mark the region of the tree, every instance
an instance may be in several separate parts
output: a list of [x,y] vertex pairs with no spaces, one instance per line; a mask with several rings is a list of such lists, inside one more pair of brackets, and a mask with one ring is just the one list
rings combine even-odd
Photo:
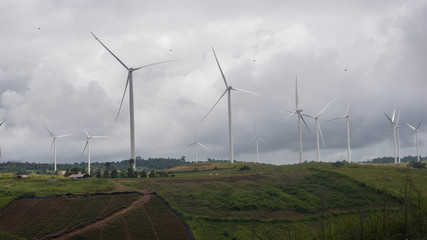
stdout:
[[95,175],[97,178],[101,178],[102,177],[101,170],[99,167],[97,170],[96,168]]
[[137,177],[137,173],[136,170],[135,172],[133,168],[135,161],[134,159],[130,159],[129,162],[129,166],[127,170],[127,177],[132,178],[133,178]]
[[74,166],[74,167],[70,169],[71,174],[77,174],[79,171],[77,167],[78,166]]
[[127,178],[127,172],[123,170],[122,171],[121,170],[119,174],[120,178]]
[[117,169],[114,168],[111,172],[111,178],[117,178],[118,177],[118,173]]
[[140,173],[140,177],[142,178],[146,178],[147,177],[147,173],[144,168]]
[[111,165],[110,162],[106,162],[105,164],[104,162],[104,176],[105,178],[109,178],[110,176],[110,172],[109,170]]

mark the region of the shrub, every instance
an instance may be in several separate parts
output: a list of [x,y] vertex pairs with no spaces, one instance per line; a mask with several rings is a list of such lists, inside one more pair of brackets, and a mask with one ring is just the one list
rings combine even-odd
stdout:
[[409,163],[407,167],[409,167],[421,169],[426,169],[426,163],[414,161],[413,161],[409,162]]

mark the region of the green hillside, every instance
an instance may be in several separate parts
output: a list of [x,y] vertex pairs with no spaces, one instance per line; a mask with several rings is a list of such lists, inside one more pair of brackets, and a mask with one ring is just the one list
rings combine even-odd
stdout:
[[[168,170],[169,177],[122,179],[97,178],[72,180],[57,176],[57,182],[47,182],[48,177],[33,174],[27,179],[17,179],[10,175],[0,175],[0,199],[4,205],[17,204],[12,199],[24,195],[42,196],[63,193],[85,193],[125,191],[156,192],[156,200],[144,203],[143,207],[130,212],[123,218],[118,218],[110,222],[107,228],[93,228],[85,233],[86,239],[99,239],[107,232],[111,231],[117,237],[125,231],[127,239],[140,239],[141,231],[132,232],[129,226],[151,226],[155,231],[142,227],[134,229],[143,229],[147,235],[157,239],[174,239],[169,233],[175,232],[162,213],[168,205],[188,226],[196,239],[406,239],[423,239],[427,234],[427,169],[407,169],[404,165],[384,164],[380,166],[355,164],[334,165],[330,163],[309,163],[281,166],[247,163],[238,163],[234,164],[216,162],[185,165]],[[42,231],[35,223],[41,221],[31,220],[20,230],[4,232],[0,234],[13,234],[20,237],[42,236],[68,226],[76,226],[80,223],[88,221],[94,217],[82,214],[70,221],[58,219],[50,223],[52,230],[46,229]],[[82,200],[86,207],[91,206],[92,213],[101,214],[101,208],[107,201],[107,196],[94,200]],[[70,204],[62,201],[63,205]]]
[[[425,218],[427,185],[426,170],[400,168],[383,166],[379,167],[353,165],[346,165],[337,168],[328,163],[311,163],[287,166],[279,166],[248,164],[235,164],[232,168],[203,171],[193,169],[189,172],[177,172],[174,179],[154,180],[145,181],[141,187],[157,192],[160,196],[164,197],[171,207],[181,214],[190,227],[196,239],[279,239],[309,239],[313,237],[321,239],[328,234],[336,239],[360,239],[361,234],[387,236],[391,239],[401,239],[403,235],[412,236],[422,236],[426,234],[425,229],[426,221],[420,221]],[[407,229],[405,234],[402,212],[406,208],[406,221]],[[368,229],[378,227],[381,222],[382,229]],[[407,189],[405,198],[405,185]]]

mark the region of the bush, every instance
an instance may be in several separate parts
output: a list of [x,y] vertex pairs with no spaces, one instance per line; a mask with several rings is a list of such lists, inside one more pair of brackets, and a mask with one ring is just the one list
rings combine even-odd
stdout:
[[239,171],[250,170],[250,167],[246,165],[242,167],[239,169]]
[[414,161],[413,161],[409,162],[409,163],[407,167],[409,167],[421,169],[426,169],[426,163]]

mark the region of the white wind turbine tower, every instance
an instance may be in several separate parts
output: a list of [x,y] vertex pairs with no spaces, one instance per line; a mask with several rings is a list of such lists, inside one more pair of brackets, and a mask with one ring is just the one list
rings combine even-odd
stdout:
[[90,149],[90,141],[91,139],[100,138],[105,138],[109,136],[91,136],[84,127],[83,124],[81,124],[84,131],[86,135],[86,138],[87,140],[84,148],[82,154],[83,155],[87,147],[88,155],[88,174],[90,174],[90,156],[91,158]]
[[414,129],[415,135],[415,145],[417,153],[417,161],[420,162],[419,147],[419,143],[418,136],[419,128],[422,122],[421,120],[417,127],[415,127],[411,125],[408,122],[407,124],[413,131]]
[[350,116],[349,114],[350,100],[349,103],[348,103],[345,115],[329,120],[326,121],[331,121],[340,119],[344,119],[345,117],[346,121],[347,137],[347,144],[348,158],[347,158],[349,163],[351,163],[351,155],[350,138]]
[[324,141],[322,133],[318,119],[321,114],[336,100],[336,96],[332,101],[325,106],[317,115],[311,115],[301,114],[304,116],[309,117],[315,119],[316,129],[316,137],[317,155],[317,160],[319,163],[320,159],[319,140],[319,133],[322,140],[323,145],[324,145]]
[[210,151],[210,149],[204,145],[199,142],[198,143],[197,136],[197,128],[195,131],[195,141],[183,149],[185,150],[190,147],[194,145],[195,147],[195,161],[197,164],[198,160],[198,146],[200,146],[204,148],[209,151]]
[[[1,145],[0,147],[0,159],[2,155],[1,149]],[[1,122],[0,125],[1,127],[5,121],[5,120]]]
[[255,140],[256,142],[256,149],[257,159],[257,163],[261,162],[259,160],[259,141],[263,142],[267,144],[267,143],[264,139],[259,136],[258,137],[256,125],[255,123],[255,136],[252,140],[252,141]]
[[[128,75],[126,83],[125,88],[121,102],[116,118],[116,122],[117,121],[123,102],[126,92],[128,86],[129,84],[129,98],[130,120],[130,131],[131,153],[131,159],[135,160],[135,143],[134,122],[134,110],[133,87],[133,80],[132,76],[133,72],[143,68],[155,65],[172,61],[177,61],[175,60],[171,60],[153,63],[141,66],[142,67],[133,68],[129,68],[100,41],[92,32],[90,32],[95,38],[123,67],[128,71]],[[136,170],[136,161],[135,161],[133,167],[134,170]]]
[[57,135],[56,135],[52,132],[44,125],[45,128],[49,133],[53,139],[51,148],[51,150],[53,146],[54,150],[54,171],[58,170],[57,169],[57,165],[56,148],[56,139],[59,138],[70,136],[73,134]]
[[302,109],[298,109],[298,96],[297,81],[297,77],[295,83],[296,88],[295,95],[295,111],[291,112],[291,114],[285,119],[282,122],[287,120],[288,119],[292,116],[296,114],[298,118],[298,125],[299,143],[299,163],[302,163],[302,139],[301,124],[301,120],[302,120],[308,130],[309,130],[307,125],[301,113],[304,110]]
[[214,108],[227,92],[228,94],[228,113],[229,131],[229,135],[230,155],[230,162],[233,163],[234,161],[233,139],[232,134],[232,122],[231,101],[231,90],[233,90],[245,92],[257,95],[259,95],[259,94],[249,91],[241,89],[238,89],[228,85],[224,74],[222,70],[220,65],[213,47],[212,46],[212,50],[216,60],[218,66],[225,84],[226,88],[224,92],[217,101],[214,105],[209,111],[204,117],[203,116],[202,122]]
[[394,155],[395,163],[397,163],[396,148],[396,139],[395,122],[395,111],[394,109],[393,114],[391,118],[386,114],[384,113],[387,118],[390,122],[392,126],[391,128],[393,136],[394,142]]
[[401,108],[399,108],[399,110],[396,123],[395,122],[395,127],[397,142],[397,157],[398,163],[401,163],[400,156],[400,142],[399,127],[399,123]]

